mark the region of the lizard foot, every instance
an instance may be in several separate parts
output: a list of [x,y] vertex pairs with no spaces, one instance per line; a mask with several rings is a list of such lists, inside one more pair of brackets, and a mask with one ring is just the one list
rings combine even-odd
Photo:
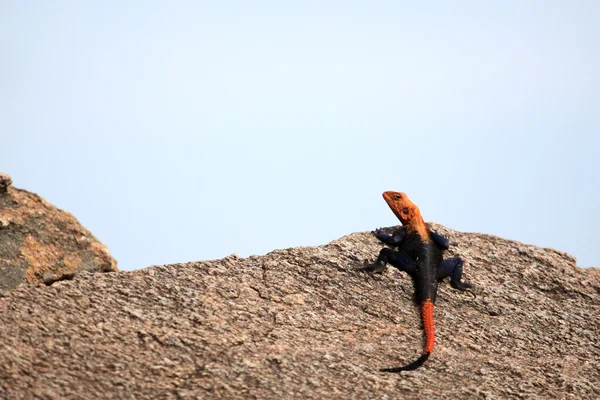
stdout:
[[381,262],[377,262],[372,264],[368,264],[359,269],[362,270],[360,271],[371,273],[383,273],[386,269],[386,263]]
[[470,289],[474,286],[470,284],[465,282],[455,281],[451,281],[451,286],[456,289],[463,291]]

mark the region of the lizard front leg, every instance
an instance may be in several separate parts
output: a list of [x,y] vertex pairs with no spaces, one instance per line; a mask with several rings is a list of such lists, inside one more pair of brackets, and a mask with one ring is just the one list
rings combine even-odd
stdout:
[[430,230],[430,235],[434,242],[435,243],[437,244],[439,248],[443,250],[447,250],[449,247],[450,242],[447,238],[435,232],[431,231]]
[[402,241],[406,235],[406,229],[402,228],[395,231],[393,235],[386,234],[382,229],[378,229],[373,232],[379,240],[387,245],[394,246],[398,246]]

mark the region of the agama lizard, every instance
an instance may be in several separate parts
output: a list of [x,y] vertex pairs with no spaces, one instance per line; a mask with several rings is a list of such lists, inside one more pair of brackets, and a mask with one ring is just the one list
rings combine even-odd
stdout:
[[421,315],[425,337],[425,343],[422,355],[415,361],[403,367],[387,368],[381,369],[382,372],[397,372],[413,370],[421,366],[428,358],[434,347],[434,334],[433,311],[436,298],[438,281],[451,275],[451,284],[455,289],[464,290],[471,288],[470,284],[461,281],[463,261],[459,258],[442,259],[442,251],[449,248],[449,239],[429,230],[422,217],[419,208],[409,200],[406,194],[392,191],[385,191],[383,196],[388,205],[401,222],[403,226],[392,235],[388,235],[379,229],[374,232],[377,238],[384,243],[397,249],[385,247],[381,250],[375,263],[361,269],[368,272],[382,272],[388,263],[402,271],[406,272],[412,277],[415,290],[415,302],[421,307]]

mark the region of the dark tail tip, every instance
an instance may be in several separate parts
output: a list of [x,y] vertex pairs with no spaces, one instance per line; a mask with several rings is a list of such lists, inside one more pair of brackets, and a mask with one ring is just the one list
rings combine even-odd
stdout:
[[431,353],[425,353],[415,361],[403,367],[390,368],[386,368],[380,369],[380,372],[385,372],[396,373],[398,372],[414,370],[421,366],[428,358],[430,354]]

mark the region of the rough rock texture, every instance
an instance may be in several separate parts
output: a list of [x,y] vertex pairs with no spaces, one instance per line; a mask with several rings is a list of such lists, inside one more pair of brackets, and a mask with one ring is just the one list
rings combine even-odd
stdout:
[[117,271],[116,262],[111,256],[107,248],[100,242],[69,213],[58,209],[50,204],[38,195],[11,187],[11,178],[5,174],[0,174],[0,295],[4,294],[24,282],[32,284],[41,283],[49,283],[63,279],[71,279],[73,275],[83,271],[96,272],[104,272]]
[[447,255],[465,258],[465,278],[477,286],[472,293],[459,292],[442,283],[435,312],[437,340],[433,355],[420,370],[398,374],[379,373],[377,368],[401,365],[416,358],[422,349],[418,313],[412,303],[412,285],[408,277],[392,269],[374,277],[357,271],[365,259],[373,260],[381,247],[371,233],[354,233],[324,246],[286,249],[247,258],[232,256],[219,260],[153,267],[142,270],[107,274],[84,274],[47,286],[21,286],[0,301],[0,398],[91,399],[161,398],[286,399],[413,399],[600,398],[600,282],[598,270],[576,268],[574,259],[567,254],[482,234],[458,233],[437,225],[433,228],[451,238],[452,246]]

